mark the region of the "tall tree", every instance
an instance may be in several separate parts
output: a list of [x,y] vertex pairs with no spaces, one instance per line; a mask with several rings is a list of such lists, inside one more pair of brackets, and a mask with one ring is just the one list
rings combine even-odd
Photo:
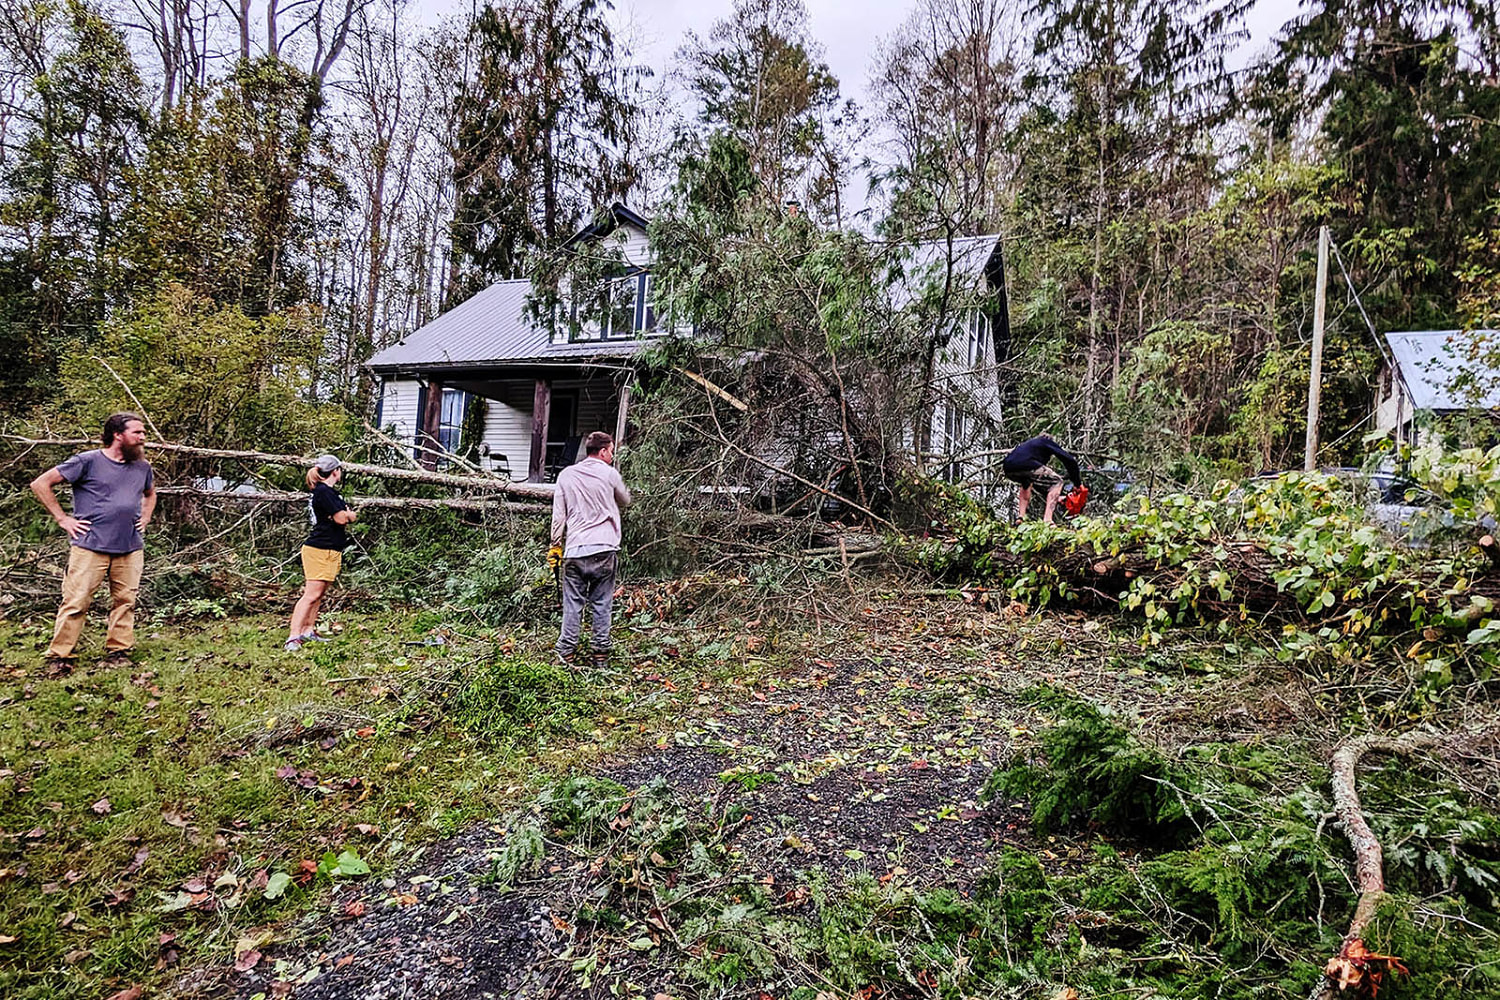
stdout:
[[9,361],[4,378],[8,388],[23,393],[39,391],[52,373],[60,340],[90,332],[125,293],[130,271],[121,254],[121,217],[131,198],[124,176],[140,149],[145,122],[140,79],[123,37],[97,9],[80,0],[70,0],[63,8],[28,3],[9,7],[3,28],[9,73],[19,98],[11,107],[5,128],[0,190],[0,227],[5,232],[0,257],[0,287],[5,290],[0,316]]
[[892,203],[885,225],[896,235],[919,238],[977,235],[999,231],[1013,188],[1015,164],[1012,132],[1023,110],[1020,89],[1020,9],[1006,0],[922,0],[903,26],[884,43],[872,83],[876,114],[881,125],[887,162],[877,179]]
[[625,195],[635,183],[635,168],[626,154],[638,114],[636,90],[640,74],[614,39],[607,0],[520,0],[505,6],[486,5],[472,24],[469,41],[473,67],[457,99],[459,118],[453,153],[457,198],[452,226],[453,266],[447,298],[450,306],[492,280],[523,274],[537,251],[566,237],[594,210]]
[[1317,0],[1287,26],[1275,56],[1266,66],[1260,106],[1272,132],[1287,138],[1298,121],[1321,120],[1322,151],[1343,172],[1334,224],[1342,240],[1351,241],[1378,321],[1389,326],[1425,327],[1453,325],[1458,305],[1460,271],[1467,239],[1486,225],[1500,188],[1494,164],[1500,163],[1500,36],[1495,5],[1471,0],[1421,0],[1412,4],[1385,0]]
[[825,122],[839,109],[839,86],[807,29],[807,12],[802,0],[736,0],[731,15],[715,23],[706,40],[690,32],[678,54],[688,86],[700,102],[700,119],[712,130],[725,130],[744,145],[765,196],[775,204],[805,193],[801,190],[828,138]]
[[1131,338],[1147,329],[1170,293],[1166,221],[1207,202],[1215,180],[1211,133],[1233,109],[1224,55],[1239,35],[1245,0],[1206,3],[1194,0],[1043,0],[1030,12],[1036,28],[1032,107],[1024,126],[1022,212],[1037,246],[1048,246],[1046,268],[1073,313],[1082,304],[1083,373],[1074,418],[1085,450],[1108,428],[1109,400]]

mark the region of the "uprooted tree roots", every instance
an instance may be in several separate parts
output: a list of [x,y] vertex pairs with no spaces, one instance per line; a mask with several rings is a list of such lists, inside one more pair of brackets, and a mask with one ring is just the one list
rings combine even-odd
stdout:
[[1369,734],[1346,741],[1335,753],[1331,765],[1335,810],[1355,854],[1356,881],[1360,894],[1351,923],[1338,952],[1326,965],[1325,974],[1311,993],[1310,1000],[1323,1000],[1336,992],[1374,998],[1387,973],[1393,971],[1404,974],[1408,971],[1397,956],[1376,954],[1367,948],[1363,937],[1385,894],[1383,852],[1379,841],[1364,818],[1356,784],[1356,772],[1362,757],[1372,751],[1405,755],[1438,742],[1434,735],[1422,732],[1411,732],[1395,738]]

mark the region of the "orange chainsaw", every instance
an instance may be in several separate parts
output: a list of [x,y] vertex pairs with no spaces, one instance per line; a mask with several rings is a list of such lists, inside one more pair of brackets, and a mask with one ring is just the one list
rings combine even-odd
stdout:
[[1076,517],[1083,512],[1089,496],[1089,491],[1087,485],[1080,485],[1070,490],[1062,499],[1062,504],[1069,517]]

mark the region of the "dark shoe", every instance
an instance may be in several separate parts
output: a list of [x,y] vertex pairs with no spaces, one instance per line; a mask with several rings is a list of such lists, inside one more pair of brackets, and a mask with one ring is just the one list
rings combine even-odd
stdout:
[[99,662],[99,667],[109,669],[132,666],[134,662],[130,650],[117,650],[107,653]]
[[571,667],[575,665],[576,655],[576,650],[571,650],[567,651],[557,650],[554,654],[553,664],[559,666],[564,666]]
[[605,669],[609,667],[611,654],[608,650],[603,651],[595,650],[591,656],[591,662],[593,667],[597,669]]
[[72,657],[65,657],[47,656],[44,662],[46,676],[50,678],[56,678],[70,675],[74,669],[75,661]]

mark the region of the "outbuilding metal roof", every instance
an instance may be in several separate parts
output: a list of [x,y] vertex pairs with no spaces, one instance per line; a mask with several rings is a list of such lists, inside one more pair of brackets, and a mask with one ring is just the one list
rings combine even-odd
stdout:
[[1404,381],[1410,392],[1414,408],[1437,411],[1500,407],[1500,371],[1491,366],[1487,357],[1500,348],[1500,331],[1481,330],[1387,332],[1386,338]]

